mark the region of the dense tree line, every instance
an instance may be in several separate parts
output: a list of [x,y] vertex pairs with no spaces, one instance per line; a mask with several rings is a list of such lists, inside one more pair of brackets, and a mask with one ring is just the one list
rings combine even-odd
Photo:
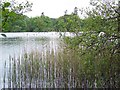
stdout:
[[[13,0],[14,1],[6,2],[2,2],[1,4],[0,11],[1,9],[1,14],[0,21],[1,19],[0,28],[1,30],[0,31],[5,32],[38,32],[55,31],[61,31],[65,32],[66,31],[70,32],[74,32],[74,30],[75,28],[77,32],[81,30],[79,29],[81,25],[80,22],[81,24],[82,19],[79,19],[81,18],[77,15],[78,11],[76,6],[74,9],[74,12],[72,14],[68,15],[67,12],[62,16],[58,18],[51,18],[47,16],[45,16],[43,12],[41,15],[42,16],[32,17],[30,18],[25,15],[22,14],[25,12],[27,12],[31,10],[32,4],[28,2],[28,1],[21,4],[22,3],[17,3]],[[13,3],[15,4],[12,4]]]
[[[43,12],[41,15],[42,16],[32,17],[30,18],[24,15],[19,10],[15,11],[16,9],[15,7],[15,10],[6,9],[9,7],[12,8],[10,7],[11,3],[9,2],[4,2],[2,5],[1,10],[2,8],[2,17],[0,17],[2,23],[1,24],[1,31],[4,32],[38,32],[55,31],[61,31],[65,32],[66,31],[70,32],[74,32],[74,29],[76,29],[76,31],[81,31],[79,30],[81,21],[82,21],[77,14],[77,12],[78,11],[74,10],[74,13],[70,14],[71,15],[66,14],[58,18],[51,18],[47,16],[45,16]],[[28,7],[30,6],[26,7],[24,8],[30,8]]]

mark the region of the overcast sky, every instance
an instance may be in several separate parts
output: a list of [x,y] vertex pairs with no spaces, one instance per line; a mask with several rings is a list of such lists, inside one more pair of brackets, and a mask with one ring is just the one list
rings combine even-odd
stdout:
[[[43,11],[45,15],[50,17],[53,18],[57,18],[63,15],[64,15],[64,11],[67,10],[69,15],[71,13],[74,11],[74,7],[76,7],[80,8],[85,7],[89,5],[89,1],[91,0],[27,0],[33,3],[32,11],[30,12],[25,13],[25,15],[29,16],[29,17],[33,16],[32,17],[36,16],[40,16]],[[21,1],[25,1],[23,0],[18,0]]]

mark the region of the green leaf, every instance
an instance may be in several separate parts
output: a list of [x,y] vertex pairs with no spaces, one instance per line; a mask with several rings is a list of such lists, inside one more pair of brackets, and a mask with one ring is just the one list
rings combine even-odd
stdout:
[[10,5],[10,3],[9,2],[5,2],[4,5],[4,7],[9,7]]
[[12,11],[9,13],[9,16],[16,16],[16,13]]

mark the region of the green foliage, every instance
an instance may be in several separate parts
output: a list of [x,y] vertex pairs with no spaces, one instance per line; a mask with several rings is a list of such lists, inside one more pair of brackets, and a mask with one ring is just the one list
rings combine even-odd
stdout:
[[[2,23],[1,27],[2,25],[2,30],[0,31],[7,32],[13,31],[10,29],[13,29],[15,27],[11,28],[13,26],[11,25],[15,23],[12,21],[17,21],[18,20],[18,16],[22,16],[20,15],[23,14],[25,12],[29,11],[32,5],[32,4],[27,1],[26,3],[21,2],[23,3],[17,3],[14,1],[3,1],[1,4],[0,11],[1,9],[2,16],[0,18],[2,19]],[[21,27],[19,26],[17,26],[17,28],[14,29],[18,29],[18,27]],[[20,28],[19,29],[18,31],[21,31]],[[12,30],[14,31],[16,31],[16,30]]]
[[[6,21],[2,21],[3,23],[1,24],[5,24],[3,26],[3,30],[1,31],[6,32],[25,32],[23,31],[30,32],[41,32],[45,31],[43,32],[48,31],[53,31],[54,29],[53,23],[52,19],[46,16],[42,16],[38,17],[30,18],[24,15],[13,13],[15,12],[9,12],[9,18],[7,18],[7,23]],[[2,18],[4,18],[3,16]]]
[[55,27],[56,31],[63,31],[66,32],[64,31],[69,32],[79,32],[80,30],[80,21],[81,21],[78,15],[72,14],[70,15],[65,15],[57,19]]
[[103,21],[100,16],[96,16],[95,18],[91,17],[87,17],[89,18],[84,19],[83,24],[84,24],[82,30],[87,31],[95,31],[99,32],[103,31],[103,29],[102,25]]
[[10,5],[10,3],[9,2],[5,2],[3,7],[9,7]]
[[[81,67],[81,68],[78,67],[80,71],[82,69],[81,73],[79,78],[81,79],[83,75],[85,82],[88,81],[89,83],[87,84],[91,86],[89,87],[94,87],[94,83],[96,83],[97,86],[95,87],[112,87],[110,88],[120,87],[119,85],[120,81],[119,75],[120,67],[119,69],[120,59],[119,61],[120,53],[120,35],[118,23],[119,23],[119,19],[120,15],[118,11],[118,5],[117,5],[113,2],[114,3],[108,2],[102,2],[102,0],[98,0],[98,1],[91,0],[91,5],[95,6],[94,7],[91,11],[85,10],[85,11],[88,16],[84,19],[81,21],[82,25],[81,29],[83,33],[77,36],[69,38],[70,37],[65,38],[65,41],[70,48],[76,52],[80,59]],[[75,27],[74,29],[74,33],[76,33],[75,31]],[[116,84],[114,83],[117,82]]]
[[27,17],[26,16],[13,13],[11,13],[11,18],[8,18],[6,23],[5,24],[3,32],[21,32],[25,30],[26,30],[27,26],[26,25],[26,20],[25,22],[26,18],[29,18]]
[[53,23],[51,19],[49,17],[45,16],[39,16],[41,17],[28,18],[26,21],[26,23],[27,27],[25,28],[27,28],[26,31],[31,32],[42,32],[45,31],[43,32],[47,31],[51,31],[53,28]]
[[38,17],[35,17],[35,19],[37,26],[39,29],[39,31],[48,31],[48,28],[52,28],[52,22],[50,18],[46,16],[42,16]]
[[[81,29],[83,32],[80,36],[79,34],[79,31],[78,34],[79,36],[77,36],[73,38],[71,38],[70,42],[72,42],[72,44],[78,40],[80,46],[85,46],[83,47],[87,49],[89,48],[91,49],[96,48],[100,47],[96,45],[102,45],[100,44],[105,45],[106,43],[110,43],[114,45],[113,46],[112,48],[114,48],[116,46],[120,47],[119,46],[119,38],[120,33],[118,27],[118,25],[119,13],[116,11],[118,7],[115,3],[112,3],[108,2],[104,3],[100,0],[101,1],[95,1],[97,2],[91,1],[91,5],[95,6],[94,7],[93,9],[89,11],[85,11],[88,16],[88,17],[82,20],[81,23]],[[76,33],[76,29],[74,26],[74,33]],[[100,32],[103,32],[104,34],[105,35],[101,35]],[[112,9],[112,10],[111,12],[110,6]],[[114,13],[111,13],[112,11]],[[78,45],[78,43],[75,44]],[[102,47],[104,47],[103,45]],[[106,15],[108,16],[105,16]]]

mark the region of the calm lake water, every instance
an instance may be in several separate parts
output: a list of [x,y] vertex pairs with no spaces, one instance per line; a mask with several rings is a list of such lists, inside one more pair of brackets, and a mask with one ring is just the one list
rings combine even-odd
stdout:
[[20,33],[4,33],[7,37],[3,37],[1,34],[4,34],[2,33],[0,33],[0,86],[0,90],[3,86],[3,81],[4,71],[5,61],[6,63],[6,68],[8,68],[9,58],[10,56],[13,57],[17,58],[22,55],[26,52],[28,52],[28,53],[32,51],[33,50],[37,50],[41,52],[45,52],[43,51],[48,50],[51,52],[53,49],[55,54],[55,52],[56,52],[59,45],[60,40],[61,42],[60,36],[61,38],[61,35],[69,36],[73,36],[73,34],[68,32],[65,33],[61,32],[61,34],[57,32],[22,32]]
[[[36,49],[41,52],[42,52],[46,50],[54,50],[54,52],[56,52],[59,45],[60,38],[58,37],[60,37],[60,33],[54,32],[24,32],[20,33],[6,33],[4,34],[8,37],[3,37],[1,34],[3,33],[0,33],[0,90],[3,86],[3,82],[4,70],[4,65],[6,60],[7,69],[8,68],[9,56],[17,58],[17,57],[21,56],[25,52],[29,52],[33,50],[37,50]],[[64,33],[61,33],[62,35],[65,34],[65,36],[73,36],[73,34],[68,32]]]

